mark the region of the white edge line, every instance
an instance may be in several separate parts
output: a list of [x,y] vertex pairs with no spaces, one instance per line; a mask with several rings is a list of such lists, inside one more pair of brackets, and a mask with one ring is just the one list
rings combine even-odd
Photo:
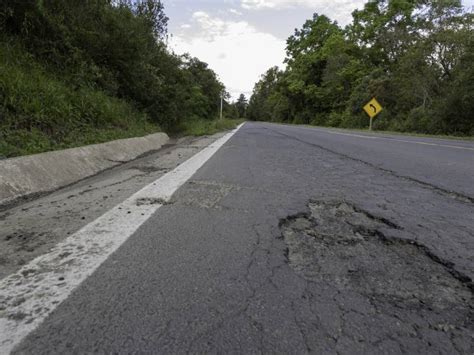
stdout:
[[457,146],[453,145],[433,143],[417,141],[401,140],[402,139],[384,137],[382,136],[372,136],[362,135],[347,133],[338,132],[330,130],[323,130],[316,128],[310,127],[314,130],[325,133],[332,134],[340,135],[349,136],[367,139],[380,139],[405,143],[418,144],[424,145],[444,147],[449,148],[474,151],[474,148]]
[[62,302],[138,229],[146,221],[163,205],[159,204],[149,204],[137,205],[137,200],[144,198],[168,201],[177,190],[197,172],[245,123],[243,123],[235,129],[211,144],[170,172],[164,175],[74,234],[59,243],[47,253],[36,258],[16,272],[0,281],[0,354],[9,353],[30,333],[36,329],[57,306]]

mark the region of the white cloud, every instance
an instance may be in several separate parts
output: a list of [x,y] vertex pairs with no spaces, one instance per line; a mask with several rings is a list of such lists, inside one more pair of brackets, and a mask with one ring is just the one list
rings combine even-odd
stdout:
[[229,9],[229,12],[234,15],[241,16],[243,15],[243,13],[233,8]]
[[[279,2],[281,1],[275,0],[242,0],[241,4],[243,8],[248,9],[253,9],[272,8],[276,8]],[[291,3],[291,1],[283,1],[283,3]]]
[[241,0],[241,6],[246,9],[262,9],[266,8],[277,9],[293,8],[298,7],[306,7],[310,8],[319,7],[325,5],[329,6],[333,8],[338,8],[341,6],[348,6],[355,7],[366,1],[364,0],[333,0],[329,2],[325,0]]
[[334,0],[330,1],[322,0],[241,0],[241,7],[247,10],[266,10],[264,9],[281,10],[295,8],[306,8],[311,9],[312,12],[317,12],[321,14],[324,14],[330,18],[336,20],[342,24],[346,24],[350,22],[351,18],[351,13],[357,8],[362,8],[366,0]]
[[190,29],[184,29],[173,37],[170,44],[177,53],[188,53],[208,63],[212,69],[216,71],[220,78],[235,99],[241,93],[250,95],[254,84],[265,71],[272,66],[281,65],[285,55],[285,42],[268,33],[259,32],[247,22],[227,20],[212,16],[205,12],[201,11],[193,13]]

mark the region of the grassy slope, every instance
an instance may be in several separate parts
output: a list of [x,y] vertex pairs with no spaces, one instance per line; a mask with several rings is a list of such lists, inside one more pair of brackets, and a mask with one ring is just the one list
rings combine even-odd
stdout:
[[107,95],[102,91],[89,87],[75,88],[57,78],[46,70],[19,46],[11,42],[0,40],[0,156],[9,157],[29,154],[108,141],[116,139],[141,136],[159,131],[159,127],[150,123],[145,115],[137,111],[127,102]]

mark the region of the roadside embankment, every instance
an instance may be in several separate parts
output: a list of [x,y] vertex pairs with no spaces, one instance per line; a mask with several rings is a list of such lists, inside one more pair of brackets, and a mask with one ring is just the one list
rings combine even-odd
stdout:
[[22,197],[52,191],[91,176],[124,162],[130,161],[147,152],[159,149],[169,141],[169,137],[164,133],[157,133],[143,137],[117,140],[106,143],[68,149],[9,159],[0,161],[0,206],[8,204]]

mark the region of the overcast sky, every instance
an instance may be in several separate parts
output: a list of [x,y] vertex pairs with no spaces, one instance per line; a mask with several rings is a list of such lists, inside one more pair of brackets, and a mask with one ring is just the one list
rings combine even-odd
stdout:
[[[169,18],[170,45],[177,54],[188,53],[208,63],[235,99],[242,92],[248,97],[260,75],[273,65],[281,66],[285,55],[285,41],[293,33],[295,28],[300,28],[307,19],[311,18],[314,12],[326,15],[343,26],[351,22],[351,14],[354,9],[363,7],[365,0],[334,0],[330,1],[318,0],[164,0],[165,10]],[[464,5],[470,8],[474,7],[474,0],[463,0]]]

